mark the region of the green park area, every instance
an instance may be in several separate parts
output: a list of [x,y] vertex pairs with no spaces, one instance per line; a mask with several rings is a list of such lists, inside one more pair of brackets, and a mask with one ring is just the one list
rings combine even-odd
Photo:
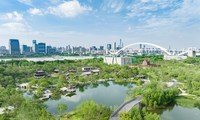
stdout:
[[[128,112],[124,112],[120,113],[119,118],[121,120],[157,120],[161,119],[159,115],[155,110],[160,109],[176,104],[192,108],[195,107],[200,109],[200,69],[200,57],[186,59],[181,61],[173,60],[166,61],[162,60],[162,56],[138,56],[134,58],[134,64],[128,66],[110,65],[103,63],[103,59],[99,58],[80,60],[63,60],[36,62],[23,60],[3,61],[0,62],[0,108],[7,108],[12,105],[13,109],[5,109],[3,114],[0,114],[0,119],[5,120],[52,120],[60,118],[64,120],[108,120],[113,111],[111,108],[104,105],[98,104],[91,100],[83,102],[70,112],[66,112],[68,106],[60,103],[57,107],[59,113],[59,117],[51,114],[46,109],[46,107],[41,99],[43,96],[45,91],[50,91],[51,95],[50,99],[57,100],[63,95],[62,88],[73,86],[81,88],[83,86],[90,84],[96,85],[101,82],[112,81],[116,83],[132,83],[138,86],[127,91],[127,99],[131,99],[141,95],[142,97],[139,108],[132,108],[132,110]],[[143,66],[141,65],[144,59],[148,59],[153,64],[160,65],[155,67],[151,66]],[[29,91],[33,97],[30,98],[24,97],[24,91]],[[37,73],[43,73],[38,78]],[[26,84],[25,88],[20,88]]]

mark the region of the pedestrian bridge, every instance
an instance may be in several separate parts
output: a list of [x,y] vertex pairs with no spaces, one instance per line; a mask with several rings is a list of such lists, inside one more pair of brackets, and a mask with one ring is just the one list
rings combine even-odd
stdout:
[[[111,52],[112,55],[119,55],[122,51],[126,50],[126,49],[136,45],[142,45],[140,44],[144,45],[147,45],[152,46],[156,48],[158,48],[164,53],[169,56],[172,56],[173,54],[169,52],[166,48],[160,46],[152,43],[142,42],[138,42],[136,43],[130,44],[115,52]],[[177,54],[177,56],[181,56],[187,54],[188,53],[188,49],[187,51],[185,51],[181,53]]]
[[121,105],[120,106],[117,110],[112,113],[112,115],[111,115],[109,120],[118,120],[118,117],[119,113],[123,111],[128,112],[130,111],[132,107],[136,106],[141,102],[142,98],[142,96],[139,96],[135,99],[133,99],[129,101],[124,103]]

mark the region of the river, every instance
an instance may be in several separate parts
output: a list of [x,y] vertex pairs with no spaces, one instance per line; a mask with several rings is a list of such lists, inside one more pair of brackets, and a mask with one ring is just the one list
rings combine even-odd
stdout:
[[91,59],[95,57],[89,56],[55,56],[53,57],[42,57],[28,58],[4,58],[6,59],[2,58],[1,57],[0,61],[4,60],[2,61],[17,60],[22,60],[33,61],[37,62],[38,61],[48,61],[63,60],[76,60]]

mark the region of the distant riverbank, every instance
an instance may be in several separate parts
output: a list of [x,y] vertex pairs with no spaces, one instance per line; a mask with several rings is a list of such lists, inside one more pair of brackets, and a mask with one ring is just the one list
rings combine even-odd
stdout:
[[79,60],[88,59],[92,59],[95,57],[91,56],[53,56],[51,57],[39,57],[25,58],[1,58],[0,61],[4,61],[19,60],[24,60],[37,62],[38,61],[48,61],[63,60]]

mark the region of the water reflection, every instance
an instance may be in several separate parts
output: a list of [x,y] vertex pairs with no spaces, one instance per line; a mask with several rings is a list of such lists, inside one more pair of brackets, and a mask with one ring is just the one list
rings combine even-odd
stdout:
[[166,107],[161,108],[153,110],[150,111],[161,115],[166,111],[170,111],[173,110],[173,109],[175,105],[176,104],[171,104],[173,105],[170,105]]
[[164,107],[159,109],[153,110],[150,112],[154,112],[161,115],[161,119],[164,120],[199,120],[200,116],[200,110],[196,108],[189,108],[181,106],[174,104],[172,105],[167,106],[169,107]]
[[105,82],[102,84],[106,87],[109,87],[110,86],[109,82]]
[[107,106],[118,106],[122,104],[127,94],[126,93],[130,86],[135,87],[135,85],[133,84],[131,85],[130,83],[126,84],[118,84],[110,81],[108,82],[104,82],[100,84],[93,84],[82,86],[84,85],[79,85],[76,91],[76,95],[71,96],[71,97],[63,95],[61,97],[59,100],[53,100],[51,99],[45,102],[45,103],[47,106],[47,110],[52,113],[56,114],[57,113],[57,109],[56,108],[58,103],[63,103],[68,105],[68,111],[70,111],[74,110],[76,106],[80,104],[82,101],[89,100],[93,100],[98,103],[101,104],[103,104]]
[[188,108],[176,105],[172,108],[172,109],[164,111],[161,116],[162,120],[199,120],[200,118],[200,110],[196,108]]

